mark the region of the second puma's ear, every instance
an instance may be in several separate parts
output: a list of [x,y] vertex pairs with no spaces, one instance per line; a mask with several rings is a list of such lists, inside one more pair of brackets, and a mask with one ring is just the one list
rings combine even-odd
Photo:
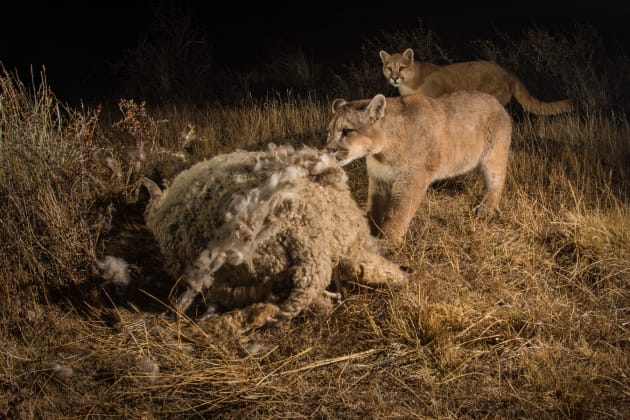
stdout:
[[384,65],[387,61],[388,61],[391,56],[390,54],[383,50],[380,50],[379,53],[379,55]]
[[407,62],[409,64],[413,63],[414,59],[414,53],[412,49],[411,48],[407,48],[403,53],[402,56],[406,63]]

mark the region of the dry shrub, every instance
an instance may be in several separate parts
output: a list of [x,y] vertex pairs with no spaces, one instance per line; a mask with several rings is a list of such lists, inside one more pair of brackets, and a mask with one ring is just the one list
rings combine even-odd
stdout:
[[2,137],[0,141],[0,186],[2,222],[0,229],[5,240],[0,254],[6,277],[14,279],[9,283],[2,282],[3,293],[12,309],[28,309],[33,302],[20,302],[19,295],[37,296],[40,303],[48,287],[53,289],[83,283],[89,263],[94,256],[99,227],[96,223],[94,203],[100,188],[103,166],[94,161],[99,154],[98,133],[99,110],[68,109],[58,102],[43,80],[42,84],[30,91],[16,78],[5,72],[0,76],[2,127]]

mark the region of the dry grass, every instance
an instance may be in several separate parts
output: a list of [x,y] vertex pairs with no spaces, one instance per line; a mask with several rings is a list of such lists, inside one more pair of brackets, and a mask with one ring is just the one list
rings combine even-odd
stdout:
[[[627,192],[630,128],[624,115],[587,112],[548,118],[523,118],[516,121],[509,175],[500,217],[487,221],[474,219],[471,210],[481,195],[482,184],[475,172],[437,185],[430,190],[401,248],[389,250],[391,258],[411,269],[411,282],[403,291],[373,290],[353,284],[344,291],[344,301],[325,318],[308,314],[276,329],[255,332],[245,341],[209,345],[200,334],[190,337],[191,320],[174,316],[168,307],[172,281],[162,270],[154,242],[142,225],[142,198],[134,195],[140,174],[165,179],[199,159],[236,148],[260,148],[269,142],[322,145],[330,103],[310,97],[267,98],[229,107],[149,107],[130,101],[121,101],[118,121],[106,121],[97,110],[67,109],[59,103],[45,84],[33,90],[9,74],[0,75],[0,251],[2,306],[0,310],[0,414],[10,418],[80,418],[106,416],[130,418],[200,417],[232,418],[630,418],[630,336],[630,209]],[[104,283],[94,264],[105,255],[119,255],[131,264],[130,285]],[[361,162],[347,169],[358,202],[365,204],[366,182]]]

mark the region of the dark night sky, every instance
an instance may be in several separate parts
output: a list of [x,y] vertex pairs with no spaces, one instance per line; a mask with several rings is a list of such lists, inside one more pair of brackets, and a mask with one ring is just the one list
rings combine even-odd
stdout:
[[[215,63],[253,60],[257,51],[273,51],[274,46],[283,43],[300,46],[325,60],[340,61],[346,52],[359,51],[363,39],[401,27],[415,27],[420,19],[445,42],[462,42],[492,36],[495,30],[520,32],[530,25],[565,25],[574,19],[591,22],[608,38],[630,43],[630,2],[606,0],[594,1],[579,0],[558,2],[534,0],[516,3],[467,1],[463,11],[455,13],[452,1],[432,0],[436,5],[421,1],[383,1],[376,7],[368,1],[273,2],[261,0],[250,3],[239,1],[222,0],[184,3],[191,6],[198,24],[206,30],[214,49]],[[49,82],[55,91],[66,89],[68,85],[83,86],[99,83],[104,73],[98,71],[125,48],[133,48],[137,43],[139,34],[146,30],[148,23],[147,2],[111,2],[92,2],[37,5],[33,6],[24,2],[15,6],[3,6],[0,28],[0,62],[8,69],[18,68],[22,79],[28,76],[29,65],[46,65]]]

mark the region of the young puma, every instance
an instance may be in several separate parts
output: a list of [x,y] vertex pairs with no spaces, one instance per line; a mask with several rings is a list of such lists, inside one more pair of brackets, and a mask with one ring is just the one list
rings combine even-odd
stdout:
[[433,181],[453,177],[479,167],[484,176],[486,193],[476,210],[478,215],[491,215],[497,208],[504,185],[512,130],[511,117],[495,97],[481,92],[462,91],[432,99],[423,95],[412,95],[388,98],[379,93],[371,99],[348,102],[342,99],[335,99],[332,104],[333,116],[328,126],[326,149],[334,153],[342,166],[365,156],[369,180],[367,209],[373,233],[396,243],[400,242],[427,189]]
[[406,95],[418,93],[431,97],[435,97],[460,90],[474,90],[484,92],[495,96],[504,107],[514,95],[526,111],[539,115],[551,115],[570,111],[572,107],[571,101],[567,99],[553,102],[544,102],[537,99],[530,94],[525,86],[515,74],[495,63],[488,61],[472,61],[440,66],[425,62],[414,61],[414,51],[409,48],[402,53],[390,54],[382,50],[379,53],[383,64],[382,72],[391,85],[398,88],[400,95]]

